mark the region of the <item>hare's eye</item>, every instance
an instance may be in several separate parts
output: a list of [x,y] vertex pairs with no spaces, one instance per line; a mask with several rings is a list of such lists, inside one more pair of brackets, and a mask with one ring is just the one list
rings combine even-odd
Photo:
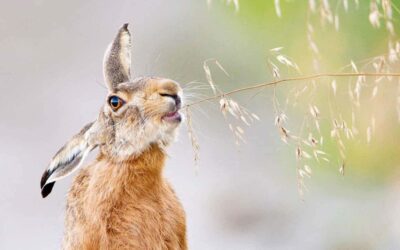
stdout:
[[111,96],[109,99],[109,104],[114,111],[118,110],[125,102],[120,98],[117,96]]

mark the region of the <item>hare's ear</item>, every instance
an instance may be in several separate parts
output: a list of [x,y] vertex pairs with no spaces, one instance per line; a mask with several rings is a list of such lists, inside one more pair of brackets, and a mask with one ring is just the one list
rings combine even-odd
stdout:
[[117,35],[113,41],[109,46],[106,51],[103,62],[103,71],[105,80],[110,91],[114,91],[116,87],[119,83],[130,81],[131,55],[131,36],[128,29],[128,24],[124,24],[120,29]]
[[44,198],[51,192],[54,185],[56,181],[63,178],[67,176],[80,167],[84,159],[88,154],[92,150],[98,145],[93,142],[93,138],[94,134],[93,127],[94,127],[93,123],[89,123],[76,135],[60,149],[52,159],[47,170],[43,173],[40,185],[42,197]]

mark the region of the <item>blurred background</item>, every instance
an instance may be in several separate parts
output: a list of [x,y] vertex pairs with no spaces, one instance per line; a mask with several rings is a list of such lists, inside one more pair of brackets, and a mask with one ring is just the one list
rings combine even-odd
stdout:
[[[229,77],[211,65],[214,80],[222,90],[229,90],[273,79],[267,64],[270,49],[283,46],[283,52],[298,64],[304,74],[313,72],[306,31],[309,14],[307,1],[281,1],[282,17],[278,18],[272,1],[259,0],[241,1],[239,11],[224,1],[188,0],[61,1],[35,0],[24,2],[2,0],[0,11],[0,184],[0,249],[59,249],[62,240],[65,199],[72,178],[59,182],[47,200],[40,197],[39,179],[53,154],[86,123],[96,117],[107,93],[103,86],[102,71],[103,53],[122,23],[129,22],[133,36],[133,71],[136,76],[145,75],[160,76],[175,79],[198,97],[202,94],[211,95],[212,91],[196,90],[190,82],[207,82],[202,63],[209,58],[216,58],[229,73]],[[274,126],[275,112],[272,105],[273,88],[267,88],[261,93],[254,91],[235,95],[234,99],[261,118],[246,129],[246,142],[238,147],[219,109],[218,102],[198,105],[192,109],[194,128],[200,144],[200,159],[198,167],[194,165],[191,143],[183,125],[178,140],[170,149],[165,174],[174,187],[187,213],[189,249],[400,249],[400,198],[400,147],[398,141],[400,134],[396,111],[397,82],[383,81],[375,100],[366,94],[361,96],[361,105],[356,110],[360,136],[346,142],[346,164],[345,177],[339,174],[340,158],[332,143],[326,142],[324,149],[330,156],[330,163],[309,162],[314,174],[305,180],[308,191],[301,198],[297,186],[295,149],[281,141],[278,129]],[[369,1],[363,1],[357,10],[351,0],[348,14],[339,10],[341,24],[339,32],[331,25],[322,26],[315,20],[314,38],[320,49],[321,72],[336,72],[353,60],[357,62],[384,53],[387,49],[387,32],[383,29],[374,29],[368,21]],[[324,120],[329,87],[328,83],[312,97],[321,109],[321,134],[329,140],[331,122]],[[347,79],[338,79],[338,96],[330,102],[348,118]],[[286,110],[290,130],[299,130],[305,107],[289,105]],[[376,120],[376,130],[369,144],[365,142],[365,130],[373,114]],[[278,98],[283,104],[296,82],[276,88]],[[290,71],[282,69],[281,76],[294,74]],[[400,1],[391,1],[399,6]]]

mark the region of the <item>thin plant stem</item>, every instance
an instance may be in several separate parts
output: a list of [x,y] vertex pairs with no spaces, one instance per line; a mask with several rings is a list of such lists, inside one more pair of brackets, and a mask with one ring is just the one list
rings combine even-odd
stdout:
[[358,72],[353,73],[324,73],[304,76],[287,78],[276,80],[270,82],[266,82],[258,84],[251,85],[247,87],[244,87],[223,93],[217,94],[213,96],[207,97],[203,99],[185,105],[186,108],[192,106],[208,101],[220,98],[224,96],[232,95],[236,93],[260,88],[268,86],[277,85],[281,83],[295,81],[300,81],[304,80],[317,79],[327,77],[354,77],[361,76],[372,77],[376,76],[391,77],[400,77],[400,73],[386,73]]

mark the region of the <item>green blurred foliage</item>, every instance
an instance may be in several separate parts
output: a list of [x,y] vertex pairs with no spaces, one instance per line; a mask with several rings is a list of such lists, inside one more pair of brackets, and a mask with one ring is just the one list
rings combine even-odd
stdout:
[[[339,31],[331,24],[321,24],[319,14],[311,14],[308,8],[308,1],[281,1],[282,17],[278,17],[275,12],[274,1],[256,0],[241,0],[240,9],[237,13],[232,5],[228,6],[222,1],[214,1],[212,7],[218,9],[214,14],[217,22],[227,22],[237,33],[238,38],[248,40],[249,50],[256,48],[258,52],[264,59],[263,67],[267,68],[267,60],[269,56],[269,50],[276,47],[284,47],[283,53],[288,56],[299,65],[303,74],[316,73],[312,66],[312,54],[308,46],[307,33],[307,21],[311,22],[314,28],[314,39],[320,51],[320,72],[338,72],[351,70],[351,68],[342,68],[353,61],[362,66],[369,59],[387,52],[389,35],[382,24],[380,29],[373,28],[368,20],[369,10],[369,1],[360,1],[360,6],[356,7],[353,1],[349,1],[349,12],[345,11],[341,5],[337,5],[333,11],[339,16]],[[357,119],[357,124],[360,134],[350,141],[345,139],[346,151],[346,178],[345,185],[358,185],[362,182],[366,185],[377,185],[388,183],[396,176],[400,166],[400,148],[398,140],[400,136],[399,124],[395,107],[397,86],[397,81],[382,81],[378,96],[375,100],[370,100],[371,87],[367,85],[362,94],[360,107],[354,109]],[[332,127],[332,121],[329,114],[329,104],[335,106],[336,118],[340,114],[350,125],[351,121],[351,113],[349,97],[347,93],[349,84],[354,84],[355,79],[339,78],[338,83],[338,94],[335,98],[331,96],[330,83],[331,79],[318,80],[318,91],[313,101],[321,111],[321,119],[322,135],[325,139],[324,150],[330,154],[332,161],[328,164],[312,161],[311,165],[316,176],[312,181],[321,183],[333,178],[339,181],[339,167],[341,162],[336,143],[330,139],[330,131]],[[304,114],[308,109],[309,100],[305,98],[300,104],[287,110],[291,126],[296,129],[302,121]],[[310,83],[298,82],[279,87],[278,97],[283,103],[294,86],[303,86]],[[372,115],[376,120],[376,130],[370,143],[366,143],[366,129],[370,124]],[[289,147],[281,160],[292,166],[294,161],[286,160],[289,156],[294,158],[293,147]],[[272,79],[271,74],[260,70],[257,74],[267,81]],[[399,14],[395,9],[394,16],[395,29],[398,34]],[[296,75],[296,72],[282,70],[282,79],[289,75]],[[393,1],[394,6],[400,6],[400,1]]]

